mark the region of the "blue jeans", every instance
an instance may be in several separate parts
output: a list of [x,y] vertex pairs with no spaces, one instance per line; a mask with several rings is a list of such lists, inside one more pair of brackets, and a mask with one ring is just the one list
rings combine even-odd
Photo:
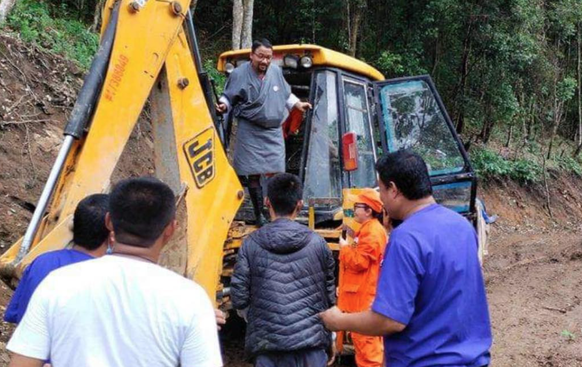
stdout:
[[327,355],[324,349],[309,349],[305,350],[302,350],[290,352],[275,352],[263,354],[256,357],[254,365],[256,367],[326,367],[327,361]]

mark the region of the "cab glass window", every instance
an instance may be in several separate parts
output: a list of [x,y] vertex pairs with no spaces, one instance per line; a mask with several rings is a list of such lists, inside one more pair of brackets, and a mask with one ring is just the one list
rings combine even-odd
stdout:
[[375,141],[372,132],[367,95],[366,85],[349,79],[344,79],[343,90],[344,88],[344,99],[346,118],[346,132],[355,132],[357,136],[358,160],[358,166],[357,170],[350,172],[352,187],[373,187],[377,186],[375,169],[376,156],[374,147]]
[[[337,93],[336,74],[330,71],[316,72],[315,81],[314,98],[312,118],[309,136],[309,141],[304,184],[304,200],[315,199],[339,199],[341,195],[341,171],[339,151],[339,141]],[[315,206],[323,202],[315,200]]]
[[407,81],[392,83],[382,86],[380,90],[380,98],[382,106],[382,113],[386,129],[386,136],[389,151],[396,151],[400,149],[411,149],[420,154],[428,165],[431,176],[435,176],[461,172],[464,167],[464,160],[452,132],[447,123],[434,95],[426,82],[421,80]]

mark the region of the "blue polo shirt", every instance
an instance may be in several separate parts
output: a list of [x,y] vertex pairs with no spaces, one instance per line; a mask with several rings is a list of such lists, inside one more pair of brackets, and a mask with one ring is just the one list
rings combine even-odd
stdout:
[[389,367],[410,366],[462,366],[479,367],[489,364],[492,340],[489,315],[484,284],[477,253],[478,245],[476,234],[470,223],[460,215],[437,204],[433,204],[413,214],[391,233],[378,284],[377,295],[372,307],[374,311],[407,326],[403,331],[384,337],[386,361]]
[[23,317],[32,295],[38,286],[50,272],[64,266],[86,260],[93,259],[93,257],[83,252],[70,249],[64,249],[55,251],[48,252],[37,257],[25,270],[17,288],[5,312],[4,321],[14,323],[19,323]]

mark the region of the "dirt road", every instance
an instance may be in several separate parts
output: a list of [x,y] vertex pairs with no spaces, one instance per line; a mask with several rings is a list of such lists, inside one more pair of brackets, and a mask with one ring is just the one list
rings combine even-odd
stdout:
[[[582,367],[582,230],[557,229],[540,231],[530,230],[515,231],[510,227],[493,228],[490,254],[486,259],[484,270],[494,337],[492,365],[502,367],[542,366],[549,367]],[[225,344],[226,365],[230,367],[247,367],[251,365],[234,360],[242,356],[242,343],[231,343]]]
[[[515,231],[510,227],[498,227],[493,230],[490,251],[484,266],[494,336],[493,355],[493,366],[509,367],[518,366],[574,367],[582,365],[582,231],[561,228],[541,231]],[[227,338],[224,343],[225,367],[247,367],[252,366],[243,362],[242,342],[240,338]],[[4,322],[0,327],[0,348],[4,348],[13,327]],[[0,308],[2,315],[12,292],[2,284],[0,288]],[[7,366],[7,355],[0,352],[0,366]]]

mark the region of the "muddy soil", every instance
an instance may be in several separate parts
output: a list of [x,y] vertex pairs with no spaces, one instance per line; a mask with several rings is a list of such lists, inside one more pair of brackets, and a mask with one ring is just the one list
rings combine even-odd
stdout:
[[[492,366],[582,366],[582,178],[550,173],[548,193],[544,185],[523,185],[512,182],[492,181],[481,186],[480,193],[487,205],[489,212],[499,215],[499,220],[492,228],[489,251],[484,267],[494,338]],[[82,72],[73,64],[53,55],[43,53],[7,34],[0,34],[0,168],[0,254],[22,235],[60,145],[62,130],[81,84]],[[153,173],[151,133],[147,119],[140,119],[112,179]],[[232,367],[249,367],[243,360],[243,346],[242,329],[222,334],[225,365]],[[8,356],[4,347],[14,329],[11,325],[0,323],[0,366],[7,366]],[[13,292],[0,281],[0,317]]]

